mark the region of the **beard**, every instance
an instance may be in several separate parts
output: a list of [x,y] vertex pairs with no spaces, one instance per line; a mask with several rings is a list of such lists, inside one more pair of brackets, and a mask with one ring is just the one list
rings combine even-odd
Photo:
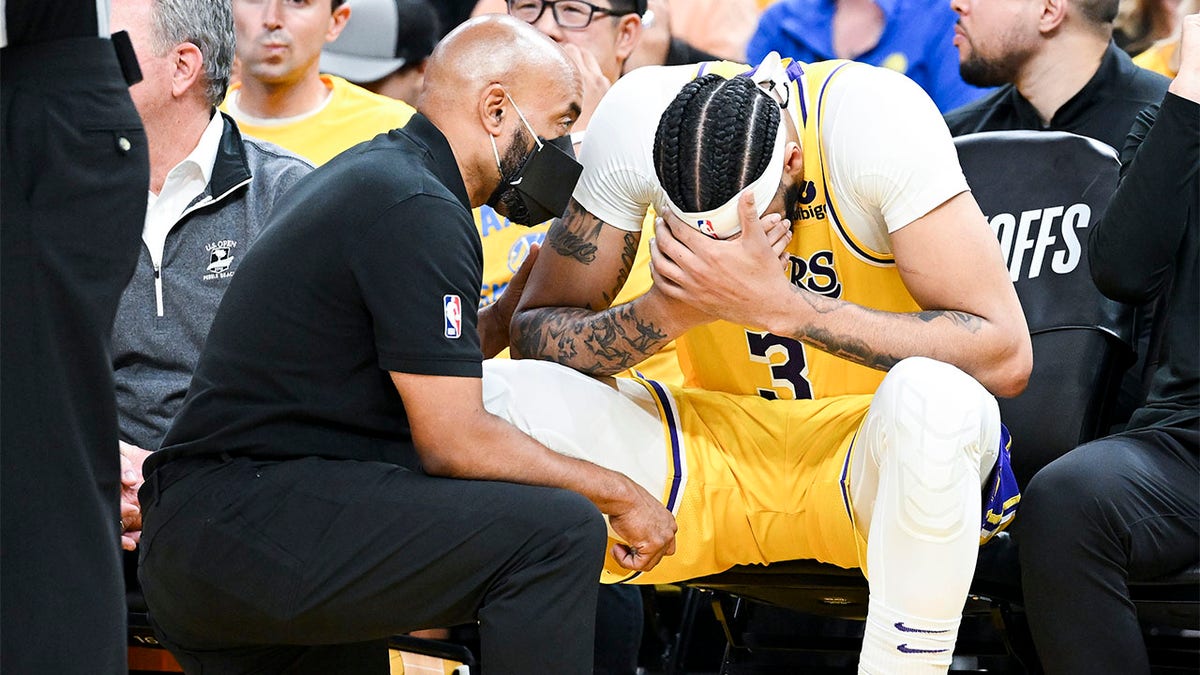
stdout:
[[529,223],[530,214],[519,192],[509,183],[520,171],[531,155],[527,149],[532,137],[519,125],[513,138],[500,157],[501,180],[486,203],[498,213],[515,223],[533,225],[537,223]]
[[968,56],[960,62],[960,74],[963,80],[969,84],[981,87],[994,87],[1014,83],[1024,64],[1031,55],[1032,51],[1028,46],[1024,46],[1018,36],[1009,34],[997,43],[1005,45],[1005,50],[1001,55],[989,58],[980,55],[978,50],[970,38],[966,38],[970,51]]
[[784,202],[785,216],[794,226],[800,223],[801,219],[800,208],[801,208],[802,186],[803,181],[798,181],[793,183],[784,189]]

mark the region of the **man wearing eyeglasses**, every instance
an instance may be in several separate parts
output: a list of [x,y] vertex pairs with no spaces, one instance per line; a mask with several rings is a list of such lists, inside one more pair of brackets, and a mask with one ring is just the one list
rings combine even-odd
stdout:
[[633,53],[642,32],[642,17],[646,9],[646,0],[598,0],[600,4],[579,0],[507,0],[508,12],[511,16],[526,21],[561,45],[584,77],[584,109],[576,128],[585,128],[591,112],[612,83],[621,76],[625,60]]

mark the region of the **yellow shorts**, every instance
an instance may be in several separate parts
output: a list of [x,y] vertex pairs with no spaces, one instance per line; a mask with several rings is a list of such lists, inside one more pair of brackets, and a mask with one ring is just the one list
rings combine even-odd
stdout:
[[640,380],[659,404],[666,439],[668,476],[662,502],[676,515],[678,530],[675,555],[664,558],[654,570],[644,573],[626,571],[607,555],[602,582],[667,583],[718,573],[736,565],[809,558],[849,568],[863,566],[866,546],[854,527],[847,483],[851,445],[873,397],[869,395],[851,395],[813,400],[768,400],[754,396],[669,387],[652,381]]

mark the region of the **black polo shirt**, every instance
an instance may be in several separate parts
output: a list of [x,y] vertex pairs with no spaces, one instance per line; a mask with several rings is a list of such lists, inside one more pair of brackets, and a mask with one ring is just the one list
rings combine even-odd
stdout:
[[444,376],[480,377],[482,357],[476,325],[482,270],[482,246],[472,219],[466,190],[446,138],[425,118],[417,114],[406,126],[348,150],[300,181],[280,200],[267,228],[242,262],[218,310],[183,407],[164,440],[164,449],[149,460],[147,472],[179,457],[224,453],[266,459],[312,456],[380,461],[417,466],[404,405],[387,371]]
[[1136,66],[1126,54],[1110,42],[1097,71],[1085,86],[1057,110],[1048,126],[1044,125],[1036,109],[1010,84],[974,102],[947,113],[945,119],[953,136],[977,132],[1001,130],[1049,130],[1070,132],[1099,140],[1117,149],[1121,148],[1136,116],[1144,107],[1161,102],[1170,81],[1163,76]]

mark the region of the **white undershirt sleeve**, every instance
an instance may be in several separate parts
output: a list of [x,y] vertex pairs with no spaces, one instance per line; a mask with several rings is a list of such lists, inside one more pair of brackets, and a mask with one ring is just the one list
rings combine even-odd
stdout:
[[878,252],[891,252],[887,235],[907,225],[968,188],[949,132],[935,104],[919,86],[899,73],[878,67],[857,67],[846,69],[831,89],[822,118],[827,170],[847,223],[858,238]]
[[648,205],[661,206],[663,202],[652,159],[654,136],[662,113],[684,84],[691,80],[696,71],[696,66],[642,67],[624,76],[609,90],[593,114],[580,150],[580,161],[585,167],[572,196],[593,215],[611,225],[626,231],[641,231]]

